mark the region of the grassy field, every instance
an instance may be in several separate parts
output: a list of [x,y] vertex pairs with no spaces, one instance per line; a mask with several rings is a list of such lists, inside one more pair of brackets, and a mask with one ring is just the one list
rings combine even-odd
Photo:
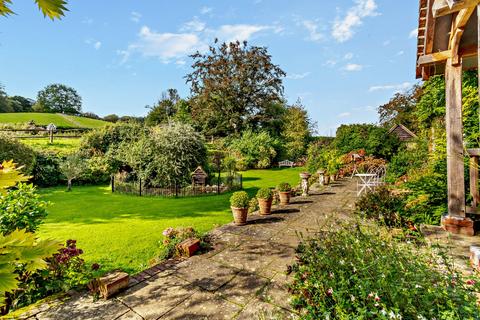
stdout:
[[[112,194],[108,187],[89,186],[85,187],[74,187],[72,192],[66,193],[64,188],[52,188],[40,190],[43,198],[51,203],[48,217],[39,232],[41,237],[63,240],[76,239],[79,247],[85,250],[84,257],[88,263],[99,262],[105,270],[122,269],[131,273],[139,271],[148,266],[149,260],[157,256],[161,248],[162,231],[169,227],[193,227],[201,232],[206,232],[218,225],[226,224],[232,220],[229,204],[230,194],[204,197],[176,199],[148,198],[125,195]],[[256,170],[244,172],[244,187],[252,196],[258,187],[272,187],[281,182],[286,181],[296,185],[299,181],[299,168],[292,169]]]
[[105,126],[108,122],[100,120],[93,119],[81,117],[64,115],[59,114],[41,113],[0,113],[0,124],[4,123],[15,124],[21,124],[26,123],[33,120],[36,125],[45,126],[51,123],[55,124],[57,127],[70,128],[97,128]]
[[63,155],[69,154],[75,152],[80,147],[81,138],[68,138],[70,139],[60,138],[54,139],[53,145],[49,143],[49,139],[50,138],[46,137],[41,139],[21,139],[20,141],[25,144],[29,145],[31,147],[35,150],[44,152],[46,151],[58,154]]

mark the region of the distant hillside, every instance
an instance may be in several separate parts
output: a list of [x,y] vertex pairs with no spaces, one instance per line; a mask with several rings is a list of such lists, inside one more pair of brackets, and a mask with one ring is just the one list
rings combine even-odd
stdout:
[[39,126],[45,126],[51,123],[55,125],[60,128],[97,128],[105,126],[109,122],[87,118],[82,117],[72,116],[61,114],[39,113],[0,113],[0,124],[23,124],[32,121]]

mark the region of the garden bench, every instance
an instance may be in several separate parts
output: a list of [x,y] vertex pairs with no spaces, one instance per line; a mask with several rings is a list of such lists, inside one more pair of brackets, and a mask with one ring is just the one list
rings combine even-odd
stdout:
[[360,179],[357,183],[357,196],[361,196],[361,195],[370,191],[374,191],[378,187],[385,184],[386,170],[386,166],[382,165],[383,166],[374,167],[370,168],[365,174],[356,174],[354,175]]
[[291,168],[294,167],[294,162],[287,160],[283,160],[285,161],[280,161],[278,165],[280,169],[280,167],[289,167]]

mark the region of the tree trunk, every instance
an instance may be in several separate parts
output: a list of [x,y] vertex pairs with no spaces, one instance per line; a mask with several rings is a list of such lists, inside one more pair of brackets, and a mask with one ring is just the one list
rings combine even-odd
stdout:
[[67,181],[67,192],[70,192],[72,189],[72,181],[73,180],[69,179]]

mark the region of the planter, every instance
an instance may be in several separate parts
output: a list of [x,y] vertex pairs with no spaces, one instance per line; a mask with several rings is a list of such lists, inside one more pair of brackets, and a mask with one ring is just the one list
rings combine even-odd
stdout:
[[308,180],[311,176],[311,174],[306,172],[302,173],[300,173],[300,178],[302,179],[306,179]]
[[279,192],[280,200],[280,204],[283,205],[288,205],[290,203],[291,193],[290,191],[286,192]]
[[232,213],[233,213],[234,221],[235,225],[239,226],[246,225],[247,222],[248,208],[239,208],[231,207]]
[[271,214],[271,210],[273,199],[258,199],[259,206],[261,215],[269,215]]

